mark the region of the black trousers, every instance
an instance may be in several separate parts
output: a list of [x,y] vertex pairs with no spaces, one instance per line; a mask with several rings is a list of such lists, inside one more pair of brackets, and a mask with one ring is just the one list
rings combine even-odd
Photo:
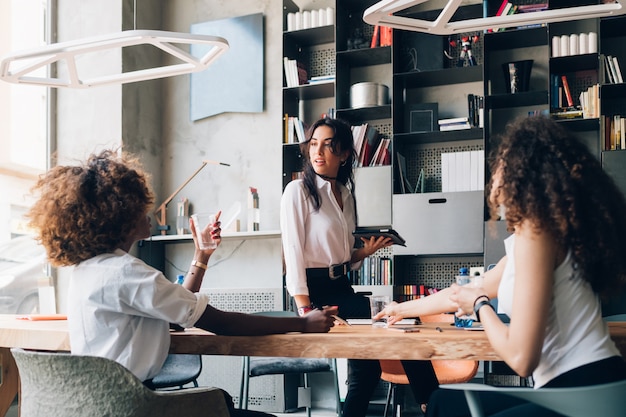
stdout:
[[[343,276],[336,279],[330,279],[327,274],[323,275],[316,271],[307,270],[307,282],[311,302],[317,306],[333,305],[338,307],[338,315],[343,318],[371,318],[369,300],[365,296],[354,292],[347,276]],[[362,417],[366,415],[370,399],[380,380],[381,370],[379,360],[366,360],[348,359],[348,389],[343,408],[343,417]],[[438,387],[438,382],[430,361],[402,361],[406,373],[415,399],[420,403],[426,403],[431,395]]]
[[[571,387],[593,385],[612,382],[626,379],[626,365],[622,357],[613,357],[586,365],[580,367],[559,376],[544,386],[548,388]],[[495,417],[565,417],[560,414],[524,400],[493,392],[480,392],[479,397],[486,416]],[[427,417],[470,417],[470,412],[463,392],[450,390],[438,389],[433,394],[430,399],[427,411]]]

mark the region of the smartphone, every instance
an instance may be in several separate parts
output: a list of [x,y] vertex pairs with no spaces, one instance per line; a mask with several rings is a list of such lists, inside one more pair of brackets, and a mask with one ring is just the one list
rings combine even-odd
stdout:
[[419,325],[392,325],[387,327],[387,330],[398,331],[406,333],[419,332],[420,332],[420,330]]

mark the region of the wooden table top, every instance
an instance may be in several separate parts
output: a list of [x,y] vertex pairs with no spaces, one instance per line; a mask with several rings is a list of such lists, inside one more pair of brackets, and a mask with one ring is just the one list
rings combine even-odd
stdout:
[[[296,333],[262,336],[227,336],[217,335],[198,329],[189,329],[183,332],[172,332],[170,352],[212,355],[311,357],[370,359],[433,359],[500,360],[492,348],[483,331],[471,331],[455,328],[447,323],[426,323],[420,326],[420,331],[415,333],[403,333],[366,325],[336,326],[328,333]],[[18,347],[43,350],[62,351],[70,351],[69,337],[66,320],[39,321],[19,320],[13,315],[0,315],[0,347]],[[611,334],[622,354],[626,358],[626,322],[609,322]],[[442,332],[436,331],[437,327],[441,328]]]

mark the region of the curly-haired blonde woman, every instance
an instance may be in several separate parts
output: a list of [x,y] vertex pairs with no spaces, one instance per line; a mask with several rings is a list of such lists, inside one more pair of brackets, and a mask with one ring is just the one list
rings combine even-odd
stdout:
[[[47,252],[49,260],[54,266],[73,266],[68,299],[68,323],[72,353],[105,357],[119,362],[149,386],[152,378],[159,373],[167,356],[170,344],[169,322],[185,327],[198,327],[220,334],[258,335],[296,331],[305,332],[329,332],[336,309],[318,310],[304,317],[283,318],[267,317],[220,311],[208,305],[208,295],[198,293],[213,249],[199,250],[192,219],[190,226],[195,246],[193,261],[182,286],[172,283],[160,272],[128,253],[135,241],[150,237],[150,219],[148,215],[155,197],[149,186],[149,179],[136,158],[126,154],[106,150],[90,156],[86,162],[75,166],[56,166],[41,177],[33,190],[41,194],[29,213],[30,223]],[[220,244],[220,231],[219,222],[208,226],[216,229],[209,233]],[[231,415],[253,415],[258,412],[233,409],[231,401]]]
[[[438,312],[462,310],[458,314],[476,314],[491,344],[500,357],[520,376],[532,376],[535,387],[566,387],[592,385],[626,379],[626,367],[602,317],[600,298],[622,290],[626,277],[626,204],[622,194],[586,147],[557,123],[546,117],[531,117],[521,119],[509,125],[490,161],[492,176],[489,186],[489,205],[493,217],[503,209],[511,236],[505,240],[506,255],[485,276],[483,289],[453,286],[423,299],[389,306],[382,314],[390,316],[390,321]],[[495,395],[483,395],[481,400],[488,414],[494,416],[554,416],[559,415],[536,405]],[[427,416],[470,416],[462,393],[438,390],[431,397]],[[502,324],[489,300],[497,296],[499,309],[510,317],[510,325]]]

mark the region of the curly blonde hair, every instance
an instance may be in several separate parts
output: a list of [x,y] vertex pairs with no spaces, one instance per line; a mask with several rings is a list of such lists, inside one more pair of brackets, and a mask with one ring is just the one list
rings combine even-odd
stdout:
[[154,202],[154,195],[149,185],[149,176],[143,169],[137,158],[131,155],[111,150],[105,150],[97,154],[90,155],[86,162],[76,166],[56,166],[41,176],[32,191],[41,195],[28,213],[29,225],[36,230],[36,237],[46,249],[50,263],[54,266],[65,266],[74,265],[100,254],[112,252],[130,238],[135,229],[137,221],[147,214]]
[[[490,167],[492,174],[499,168],[502,174],[501,186],[495,191],[506,208],[506,220],[509,231],[527,219],[538,228],[549,232],[564,250],[571,249],[575,261],[594,290],[605,298],[618,290],[626,281],[626,202],[622,193],[603,169],[600,162],[583,143],[560,125],[547,117],[537,116],[522,118],[509,125],[490,161]],[[490,201],[491,218],[497,218],[497,207]],[[487,189],[494,187],[492,179]]]

